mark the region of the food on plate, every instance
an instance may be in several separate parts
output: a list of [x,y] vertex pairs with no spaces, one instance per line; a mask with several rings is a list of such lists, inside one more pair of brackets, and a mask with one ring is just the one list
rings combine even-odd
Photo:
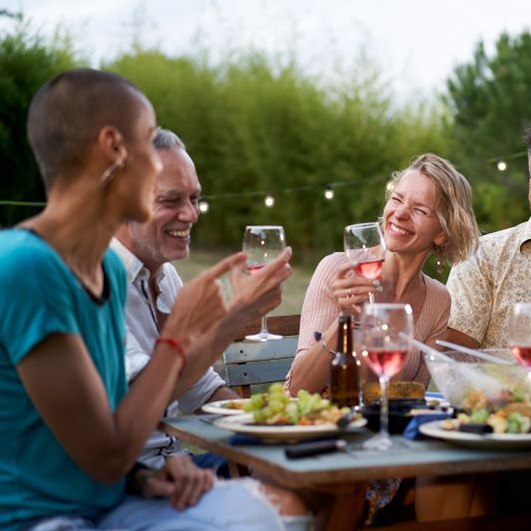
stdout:
[[220,408],[221,407],[225,409],[242,410],[243,410],[246,402],[246,400],[241,400],[235,399],[237,400],[231,400],[225,401],[220,404]]
[[284,391],[282,384],[277,383],[270,386],[268,392],[255,394],[251,396],[250,400],[244,405],[244,410],[253,414],[254,421],[258,424],[275,425],[314,425],[334,423],[343,415],[349,412],[349,408],[340,408],[331,404],[328,399],[323,399],[318,393],[312,394],[303,390],[299,391],[296,399],[289,397]]
[[531,433],[531,404],[525,400],[524,396],[517,393],[512,393],[505,391],[494,401],[488,400],[485,394],[478,391],[472,391],[463,403],[467,406],[466,412],[459,413],[456,419],[447,419],[441,423],[441,428],[448,430],[458,430],[466,424],[487,425],[491,427],[493,432],[497,434],[509,433],[516,434]]

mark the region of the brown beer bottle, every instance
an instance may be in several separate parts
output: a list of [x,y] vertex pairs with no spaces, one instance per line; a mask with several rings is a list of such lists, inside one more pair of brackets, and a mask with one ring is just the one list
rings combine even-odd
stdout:
[[356,355],[353,348],[353,339],[352,316],[348,314],[342,314],[339,318],[339,323],[337,339],[337,349],[330,365],[330,386],[331,402],[340,407],[350,407],[359,405],[360,401],[360,379],[359,368]]

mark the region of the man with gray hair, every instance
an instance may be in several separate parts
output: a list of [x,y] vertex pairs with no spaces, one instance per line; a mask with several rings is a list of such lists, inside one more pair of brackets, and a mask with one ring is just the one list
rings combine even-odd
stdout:
[[[132,382],[149,361],[157,337],[182,285],[182,281],[171,262],[188,257],[191,229],[198,220],[201,189],[193,161],[187,153],[183,142],[171,131],[159,129],[154,142],[164,168],[156,179],[151,217],[146,223],[128,223],[121,227],[112,243],[112,248],[121,256],[128,273],[128,291],[126,309],[126,319],[128,330],[126,360],[128,378]],[[177,400],[169,405],[167,413],[172,414],[178,409],[187,414],[198,409],[207,402],[238,397],[235,393],[226,387],[225,381],[210,367],[244,327],[280,302],[278,290],[265,286],[264,279],[247,275],[242,272],[236,282],[237,288],[228,315],[215,334],[195,344],[189,354],[189,361],[176,386],[174,396]],[[179,441],[161,432],[155,432],[148,442],[140,461],[151,467],[160,467],[166,457],[179,451]],[[193,457],[198,466],[219,466],[220,460],[210,461],[211,454]]]

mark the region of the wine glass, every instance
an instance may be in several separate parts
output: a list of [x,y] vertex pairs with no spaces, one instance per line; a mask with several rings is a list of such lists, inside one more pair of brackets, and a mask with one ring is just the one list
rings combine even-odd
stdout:
[[[242,250],[248,255],[247,262],[247,268],[250,273],[253,274],[278,257],[286,246],[284,230],[282,226],[251,226],[246,227],[244,234]],[[261,331],[257,334],[246,336],[247,340],[264,342],[270,340],[282,339],[282,335],[269,334],[267,327],[267,319],[264,315],[261,320]]]
[[[377,278],[381,273],[384,263],[386,247],[384,237],[378,222],[370,222],[346,226],[344,232],[344,248],[347,258],[352,262],[356,274],[365,278],[373,280]],[[374,304],[374,295],[371,291],[369,294],[369,303]]]
[[409,350],[413,331],[413,320],[412,309],[409,304],[383,303],[373,303],[375,304],[364,305],[361,320],[361,353],[363,358],[379,379],[380,389],[380,433],[363,443],[365,448],[383,450],[390,448],[393,444],[388,431],[388,385],[390,378],[398,373],[402,368]]
[[513,354],[521,365],[531,369],[531,303],[516,303],[513,307],[512,312],[509,318],[508,333],[508,341]]

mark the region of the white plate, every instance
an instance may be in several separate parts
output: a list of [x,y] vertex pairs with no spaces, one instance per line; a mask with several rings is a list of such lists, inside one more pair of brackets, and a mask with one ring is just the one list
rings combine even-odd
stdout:
[[210,413],[222,415],[240,415],[244,413],[243,409],[237,409],[225,407],[227,403],[239,403],[243,406],[250,399],[239,399],[232,399],[209,402],[203,405],[201,409],[206,413]]
[[424,435],[440,439],[462,446],[495,450],[512,450],[526,448],[531,448],[531,434],[487,434],[483,435],[467,433],[454,430],[445,430],[440,427],[441,421],[433,421],[420,426],[420,432]]
[[324,436],[342,432],[354,432],[366,425],[367,421],[363,418],[359,420],[352,422],[346,430],[339,430],[337,426],[333,423],[317,425],[302,426],[284,425],[257,425],[253,423],[253,417],[252,413],[235,416],[222,418],[218,419],[213,423],[216,427],[237,433],[251,435],[271,442],[275,441],[290,442],[310,438]]

